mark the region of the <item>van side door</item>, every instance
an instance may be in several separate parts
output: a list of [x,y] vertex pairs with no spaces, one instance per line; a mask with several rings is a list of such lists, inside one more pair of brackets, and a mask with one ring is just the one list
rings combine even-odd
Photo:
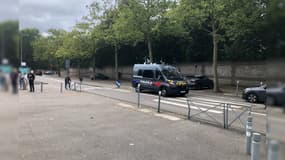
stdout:
[[140,82],[142,88],[148,90],[153,90],[152,83],[154,80],[154,70],[148,69],[144,70],[143,69],[142,77],[143,77]]

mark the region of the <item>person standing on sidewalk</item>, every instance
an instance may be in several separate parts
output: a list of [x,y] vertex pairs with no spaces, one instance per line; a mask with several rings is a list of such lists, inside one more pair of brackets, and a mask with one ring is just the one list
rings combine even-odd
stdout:
[[34,92],[35,91],[34,87],[34,83],[35,77],[34,72],[32,69],[28,75],[27,74],[28,81],[29,79],[30,92]]
[[69,89],[67,88],[71,89],[71,79],[68,75],[65,79],[65,89]]
[[17,94],[18,92],[18,72],[16,68],[14,69],[13,70],[10,74],[11,83],[12,87],[12,92],[13,94]]

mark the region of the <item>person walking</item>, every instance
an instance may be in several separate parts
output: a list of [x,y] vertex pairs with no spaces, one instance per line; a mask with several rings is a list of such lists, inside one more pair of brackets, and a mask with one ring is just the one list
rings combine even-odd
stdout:
[[65,89],[71,89],[71,79],[68,75],[65,79]]
[[12,92],[13,94],[17,94],[18,92],[18,72],[16,68],[14,69],[13,70],[10,74],[11,83],[12,87]]
[[30,92],[34,92],[35,91],[34,87],[34,83],[35,77],[34,72],[32,69],[28,75],[27,74],[28,81],[29,79]]

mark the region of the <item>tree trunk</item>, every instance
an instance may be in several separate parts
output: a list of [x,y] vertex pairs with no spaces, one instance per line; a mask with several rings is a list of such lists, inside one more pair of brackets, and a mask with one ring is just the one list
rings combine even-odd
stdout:
[[57,68],[58,76],[61,77],[61,73],[60,60],[57,60]]
[[93,77],[95,80],[96,68],[96,55],[94,55],[93,60]]
[[217,34],[214,26],[212,27],[213,31],[212,37],[213,41],[213,62],[212,66],[214,79],[214,92],[219,92],[220,90],[219,85],[219,81],[217,68],[218,60],[218,43]]
[[78,77],[81,78],[81,70],[80,67],[81,69],[80,64],[81,62],[79,57],[78,62]]
[[118,74],[118,48],[116,44],[115,49],[115,79],[118,80],[119,79]]
[[147,41],[148,49],[150,62],[153,63],[153,58],[152,47],[152,43],[150,39],[150,36],[148,36]]

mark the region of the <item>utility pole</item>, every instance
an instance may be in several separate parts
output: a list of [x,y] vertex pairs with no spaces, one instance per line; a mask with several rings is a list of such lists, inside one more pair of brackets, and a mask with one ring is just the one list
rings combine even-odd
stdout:
[[1,43],[1,62],[4,58],[5,50],[5,33],[4,29],[6,28],[3,28],[2,32],[2,36],[1,40],[2,38]]
[[23,37],[21,33],[20,35],[20,48],[21,46],[20,51],[20,64],[22,64],[23,60],[23,54],[22,51],[23,53],[22,45],[23,41]]

